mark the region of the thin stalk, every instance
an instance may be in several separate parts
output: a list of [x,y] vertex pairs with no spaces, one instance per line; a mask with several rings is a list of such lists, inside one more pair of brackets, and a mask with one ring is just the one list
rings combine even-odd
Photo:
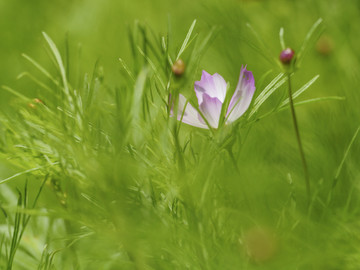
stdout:
[[235,169],[238,175],[239,174],[240,176],[240,171],[238,166],[237,163],[237,162],[232,150],[229,148],[226,149],[232,162]]
[[[241,178],[241,173],[235,157],[231,148],[232,147],[230,147],[226,148],[226,149],[234,166],[236,172],[239,178]],[[244,198],[244,202],[245,202],[248,208],[252,213],[253,211],[252,204],[251,204],[249,199],[247,195],[247,191],[245,187],[241,189]]]
[[289,100],[291,112],[294,128],[299,149],[303,168],[304,172],[305,181],[307,194],[309,202],[310,202],[311,197],[310,186],[309,174],[307,165],[303,148],[302,144],[299,130],[296,115],[292,96],[291,81],[291,77],[289,72],[287,73],[288,83],[288,90]]

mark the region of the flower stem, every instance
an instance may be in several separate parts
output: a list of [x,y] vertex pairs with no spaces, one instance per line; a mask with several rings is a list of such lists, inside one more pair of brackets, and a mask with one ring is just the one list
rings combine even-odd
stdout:
[[231,149],[229,148],[227,148],[227,151],[233,164],[235,169],[238,175],[239,174],[240,176],[240,171],[235,158],[233,153]]
[[[240,179],[241,175],[240,170],[237,164],[236,158],[235,157],[231,148],[227,147],[229,148],[226,148],[227,151],[234,166],[236,172]],[[250,202],[249,198],[248,198],[246,189],[245,187],[241,189],[244,199],[245,202],[248,208],[251,212],[253,211],[252,204]],[[245,186],[247,186],[246,184]]]
[[310,190],[310,185],[309,174],[307,165],[303,148],[300,136],[299,128],[298,127],[296,115],[292,96],[291,82],[290,78],[290,74],[288,71],[287,75],[288,79],[288,90],[289,100],[292,118],[297,140],[301,158],[303,168],[304,172],[305,181],[308,200],[310,202],[311,195]]

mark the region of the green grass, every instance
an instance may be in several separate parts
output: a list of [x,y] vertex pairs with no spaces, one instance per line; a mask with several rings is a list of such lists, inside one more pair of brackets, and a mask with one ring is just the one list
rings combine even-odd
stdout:
[[[18,41],[25,38],[23,28],[7,27],[19,40],[4,39],[6,44],[23,59],[21,69],[2,48],[0,54],[6,60],[1,77],[3,105],[0,117],[0,152],[2,159],[0,178],[0,269],[299,269],[358,269],[360,264],[359,231],[359,107],[360,55],[357,50],[359,43],[359,5],[356,1],[343,5],[341,1],[306,1],[206,1],[164,2],[121,4],[105,1],[100,5],[94,1],[75,2],[60,10],[54,18],[70,17],[63,25],[54,19],[49,19],[60,2],[51,5],[39,0],[39,6],[24,6],[24,14],[39,23],[28,45]],[[211,130],[204,130],[186,125],[169,116],[169,95],[183,94],[196,104],[193,85],[200,77],[202,68],[211,73],[219,72],[234,90],[242,63],[253,72],[257,89],[251,107],[235,124]],[[290,72],[297,119],[310,177],[311,195],[307,195],[304,174],[289,107],[286,72]],[[291,46],[298,55],[293,71],[285,70],[277,58],[283,46]],[[171,66],[180,57],[186,64],[185,73],[179,78],[172,73]],[[12,8],[22,6],[21,1],[1,5],[16,14]],[[38,17],[30,15],[30,10],[44,10]],[[119,14],[124,14],[117,24],[111,23]],[[151,16],[146,9],[158,11]]]

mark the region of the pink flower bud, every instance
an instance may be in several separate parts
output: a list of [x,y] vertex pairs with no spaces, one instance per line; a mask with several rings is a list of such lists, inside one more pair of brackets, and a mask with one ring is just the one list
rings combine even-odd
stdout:
[[279,58],[282,63],[288,65],[286,64],[290,64],[290,63],[294,57],[295,53],[291,48],[287,48],[283,50],[280,54]]

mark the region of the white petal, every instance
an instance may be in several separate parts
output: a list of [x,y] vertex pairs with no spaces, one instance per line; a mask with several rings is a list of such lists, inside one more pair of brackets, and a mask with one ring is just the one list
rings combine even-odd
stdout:
[[[208,129],[208,127],[205,123],[201,116],[198,112],[186,99],[183,95],[179,94],[178,109],[177,119],[182,121],[184,123],[197,127],[201,128]],[[185,112],[184,110],[185,107]]]
[[217,74],[211,75],[205,71],[202,71],[202,76],[200,81],[196,81],[194,86],[195,90],[198,100],[198,104],[201,105],[203,101],[203,94],[207,94],[209,96],[213,98],[217,98],[221,103],[223,103],[225,99],[227,87],[227,83],[226,82],[221,75]]
[[227,123],[233,122],[243,115],[248,108],[251,102],[253,95],[255,91],[255,83],[254,78],[252,72],[246,70],[246,67],[242,67],[241,70],[238,84],[230,102],[227,113]]
[[200,104],[200,109],[210,126],[214,128],[218,128],[219,120],[221,112],[222,104],[222,103],[219,99],[215,97],[211,97],[205,93],[203,95],[203,101],[201,105]]

